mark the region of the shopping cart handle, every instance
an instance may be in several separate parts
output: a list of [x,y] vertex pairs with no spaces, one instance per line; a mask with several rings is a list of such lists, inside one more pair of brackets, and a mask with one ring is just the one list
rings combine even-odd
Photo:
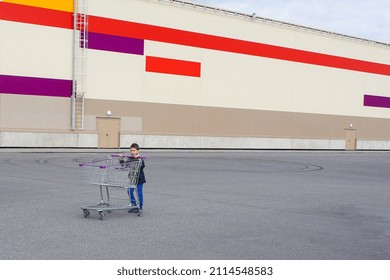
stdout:
[[[117,157],[121,158],[119,157],[133,158],[133,157],[130,155],[116,154],[111,154],[111,157],[115,158]],[[146,157],[140,157],[138,158],[134,158],[135,159],[146,159]]]
[[127,155],[115,154],[111,154],[111,157],[115,158],[116,157],[121,157],[121,156],[125,157]]

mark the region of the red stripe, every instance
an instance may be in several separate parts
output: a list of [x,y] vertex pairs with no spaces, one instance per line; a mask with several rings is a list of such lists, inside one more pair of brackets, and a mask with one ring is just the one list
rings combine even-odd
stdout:
[[199,33],[157,26],[118,20],[94,16],[89,16],[89,30],[93,32],[103,33],[168,43],[229,52],[283,60],[343,69],[385,75],[390,76],[390,65],[348,58],[324,54],[265,44]]
[[[336,68],[383,75],[390,76],[390,65],[336,56],[259,43],[205,34],[175,29],[100,17],[94,16],[89,16],[89,31],[94,32],[168,43],[229,52],[283,60]],[[73,17],[72,13],[54,10],[21,5],[2,2],[0,2],[0,19],[5,20],[36,24],[71,29],[73,28]]]
[[183,75],[185,76],[200,77],[201,73],[201,63],[197,62],[179,60],[173,59],[164,58],[148,56],[146,58],[146,72],[152,72],[168,74]]
[[36,7],[22,5],[2,2],[0,2],[0,19],[3,20],[19,22],[62,28],[73,29],[73,14],[69,12]]

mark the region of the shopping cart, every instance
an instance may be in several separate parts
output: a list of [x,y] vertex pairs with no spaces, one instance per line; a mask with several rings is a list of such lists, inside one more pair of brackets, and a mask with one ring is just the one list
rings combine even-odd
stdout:
[[[81,183],[99,186],[101,201],[97,204],[93,205],[81,206],[85,218],[90,217],[90,211],[97,211],[101,220],[105,219],[107,213],[119,210],[131,210],[139,216],[142,216],[143,212],[138,205],[132,205],[126,198],[126,203],[122,203],[121,205],[110,200],[110,188],[119,188],[124,189],[128,192],[131,187],[137,190],[137,186],[142,159],[137,159],[127,156],[122,157],[119,155],[112,155],[104,159],[79,164],[80,170],[80,179]],[[137,202],[139,202],[138,192],[134,191]]]

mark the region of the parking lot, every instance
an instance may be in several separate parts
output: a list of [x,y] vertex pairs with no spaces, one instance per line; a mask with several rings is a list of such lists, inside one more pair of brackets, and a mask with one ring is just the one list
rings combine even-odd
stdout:
[[[99,187],[79,183],[79,163],[103,158],[114,151],[82,150],[12,150],[2,149],[0,153],[0,201],[2,208],[0,212],[0,259],[116,259],[299,259],[385,259],[390,260],[390,152],[294,151],[161,151],[151,150],[141,151],[146,158],[146,183],[144,187],[145,213],[142,217],[122,211],[108,213],[106,220],[100,220],[96,211],[85,219],[80,206],[100,201]],[[113,191],[114,196],[125,203],[127,199],[125,189]]]

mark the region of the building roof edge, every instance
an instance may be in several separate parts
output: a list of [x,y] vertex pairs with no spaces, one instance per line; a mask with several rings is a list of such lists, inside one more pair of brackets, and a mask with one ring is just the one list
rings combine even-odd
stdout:
[[198,9],[202,9],[208,11],[212,11],[227,15],[237,16],[238,17],[253,20],[260,21],[268,23],[288,27],[294,29],[304,30],[309,31],[314,33],[318,33],[330,36],[348,39],[366,43],[369,44],[377,45],[386,47],[390,47],[390,43],[386,43],[378,41],[363,38],[330,31],[315,28],[302,25],[290,23],[278,20],[257,16],[254,12],[252,15],[246,13],[234,11],[202,4],[187,0],[158,0],[156,1],[174,4],[188,7],[192,7]]

